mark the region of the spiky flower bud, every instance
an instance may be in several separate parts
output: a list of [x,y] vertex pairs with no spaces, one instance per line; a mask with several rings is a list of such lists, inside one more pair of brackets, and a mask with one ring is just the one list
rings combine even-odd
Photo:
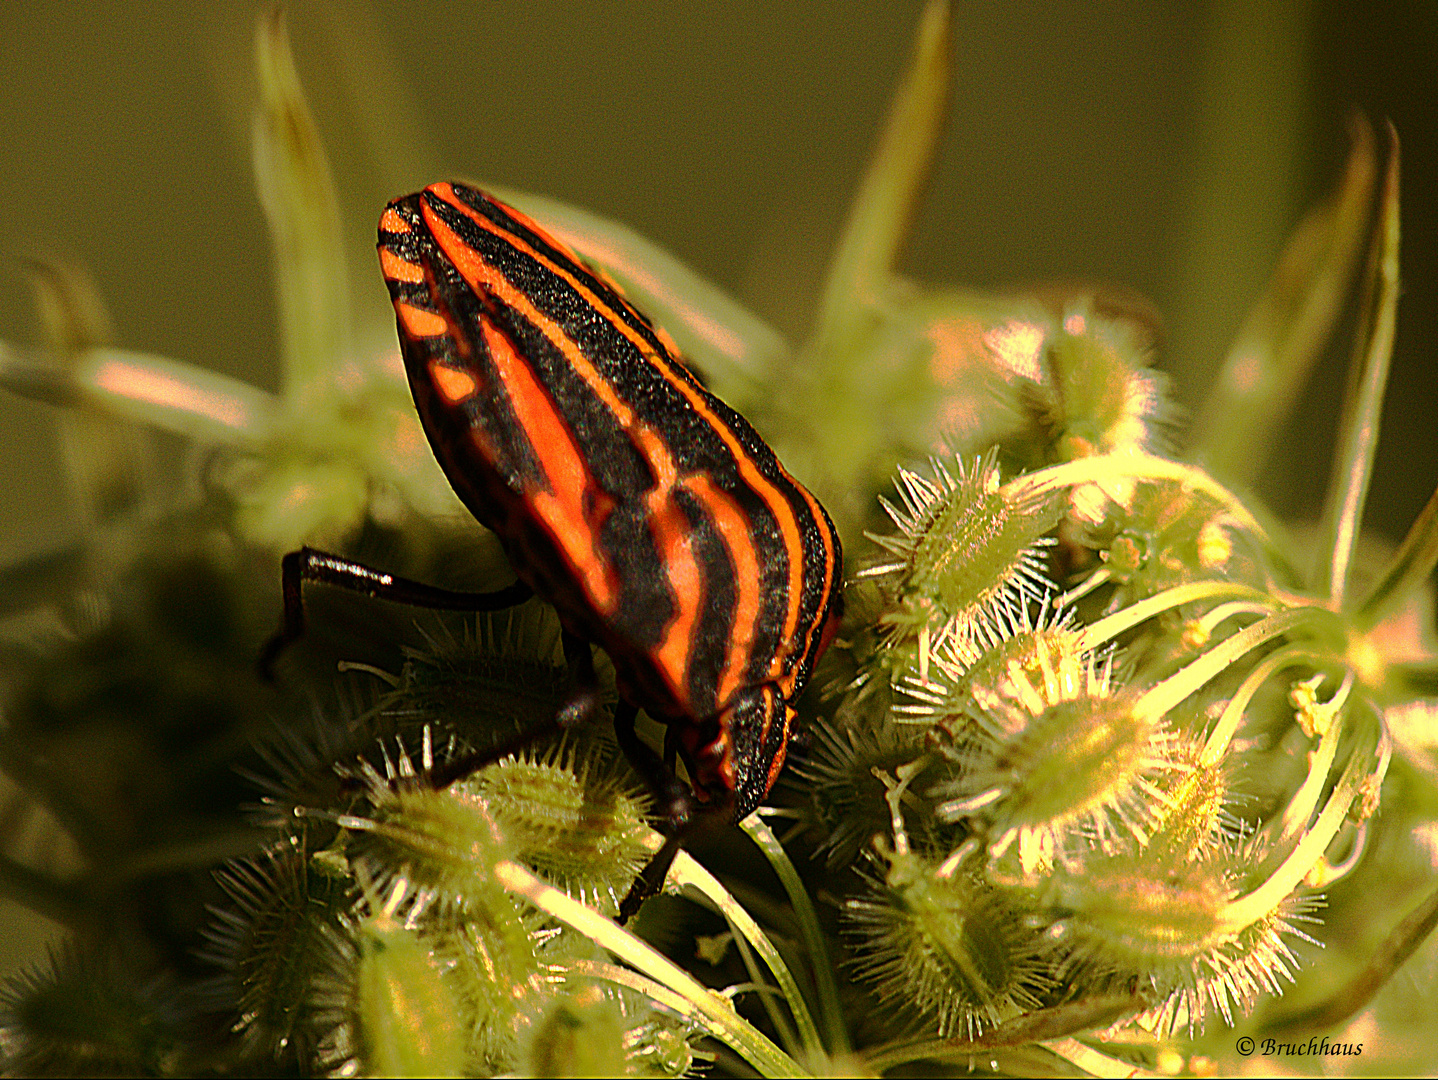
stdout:
[[509,840],[513,856],[573,896],[607,914],[616,914],[623,896],[652,854],[649,846],[648,799],[637,791],[634,779],[617,761],[602,762],[594,752],[579,760],[573,750],[561,748],[538,760],[527,756],[503,760],[453,787],[458,797],[470,790],[490,808],[498,826]]
[[1056,506],[1051,494],[1009,490],[1001,485],[996,456],[992,454],[973,463],[932,461],[932,480],[902,468],[899,472],[899,506],[883,498],[880,503],[899,530],[891,535],[868,534],[887,554],[860,572],[859,578],[878,581],[888,603],[878,622],[887,630],[886,648],[902,652],[926,678],[930,655],[941,644],[980,637],[1006,604],[1022,607],[1044,595],[1049,586],[1040,554],[1044,537],[1056,520]]
[[1043,939],[1026,925],[1022,908],[1004,897],[969,870],[946,874],[918,855],[881,846],[873,856],[873,869],[865,874],[865,892],[845,902],[844,917],[856,946],[855,972],[872,984],[879,999],[931,1018],[940,1037],[971,1037],[1035,1006],[1049,988]]
[[47,961],[8,979],[0,994],[0,1053],[7,1076],[170,1075],[184,1071],[183,1045],[179,1011],[164,980],[143,977],[121,956],[71,946],[51,950]]
[[[467,1057],[467,1043],[458,1004],[430,949],[413,927],[397,921],[393,913],[383,910],[355,927],[356,968],[354,978],[354,1014],[359,1036],[358,1056],[367,1075],[389,1076],[446,1077],[463,1075]],[[403,888],[392,890],[397,899],[403,896]]]
[[216,875],[231,903],[214,911],[206,955],[225,972],[225,997],[233,1003],[237,1017],[234,1027],[243,1035],[248,1053],[260,1061],[311,1062],[333,1021],[325,1019],[320,987],[343,983],[347,966],[338,931],[354,897],[343,854],[336,851],[310,852],[301,836],[283,839],[255,857],[233,861]]
[[1056,914],[1049,938],[1068,952],[1072,971],[1084,966],[1092,976],[1125,985],[1136,979],[1155,1003],[1151,1011],[1170,1031],[1174,1026],[1201,1027],[1210,1008],[1231,1025],[1236,1012],[1247,1012],[1260,994],[1281,992],[1281,981],[1292,981],[1297,962],[1288,940],[1314,941],[1293,924],[1310,917],[1317,904],[1310,899],[1284,897],[1273,909],[1239,926],[1230,919],[1231,903],[1239,893],[1245,863],[1241,850],[1231,847],[1212,857],[1193,861],[1154,851],[1090,858],[1074,869],[1061,869],[1049,879],[1044,904]]

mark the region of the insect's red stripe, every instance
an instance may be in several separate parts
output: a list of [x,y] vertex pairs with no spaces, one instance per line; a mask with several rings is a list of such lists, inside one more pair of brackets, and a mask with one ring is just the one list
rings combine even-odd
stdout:
[[398,316],[408,334],[414,338],[422,338],[438,336],[447,333],[449,329],[448,324],[442,316],[407,303],[395,304]]
[[722,705],[744,684],[746,668],[753,653],[758,622],[762,614],[762,571],[752,535],[752,524],[737,502],[704,475],[696,475],[686,479],[685,486],[703,505],[717,527],[732,560],[737,593],[726,661],[718,682],[717,701]]
[[436,360],[429,363],[428,368],[430,379],[447,405],[452,406],[458,405],[474,397],[478,390],[478,384],[473,374],[447,365]]
[[[565,265],[560,264],[511,231],[505,230],[458,199],[449,183],[433,184],[427,191],[469,218],[473,223],[533,259],[567,283],[616,330],[627,338],[723,441],[747,486],[765,503],[778,526],[788,560],[789,574],[785,618],[778,641],[792,641],[799,621],[805,563],[803,531],[790,501],[757,467],[740,441],[687,376],[678,374],[668,357],[662,355],[602,298]],[[592,365],[566,333],[496,273],[426,206],[425,220],[443,249],[468,280],[465,264],[486,270],[471,282],[500,280],[502,299],[520,311],[554,341],[597,396],[613,409],[625,428],[633,425],[632,412],[621,400],[608,380]],[[793,683],[798,663],[806,649],[793,656],[777,655],[774,659],[780,669],[789,668],[789,685]],[[538,226],[515,215],[560,253],[569,249]],[[825,531],[822,510],[813,518],[820,533]],[[826,565],[833,562],[832,545],[826,535]],[[779,466],[780,474],[797,489],[804,490]],[[832,579],[832,569],[826,567],[826,587]],[[818,505],[804,492],[812,510]]]
[[655,654],[676,699],[682,701],[687,698],[689,667],[693,653],[694,635],[699,625],[706,592],[703,572],[690,542],[692,527],[682,508],[675,500],[675,494],[681,483],[675,463],[664,440],[652,429],[640,428],[636,434],[638,447],[655,470],[655,485],[645,496],[646,513],[659,557],[660,568],[666,577],[676,610],[666,627]]
[[379,224],[379,229],[384,232],[400,235],[408,234],[412,231],[409,222],[402,216],[398,210],[391,206],[386,209],[381,216]]
[[419,264],[406,260],[387,248],[380,247],[379,252],[382,273],[388,279],[415,285],[424,279],[423,269]]
[[503,333],[486,320],[480,327],[486,346],[519,422],[526,432],[552,489],[526,493],[533,511],[560,548],[594,608],[606,614],[612,613],[618,602],[620,582],[596,532],[603,520],[589,520],[583,512],[585,505],[596,505],[596,500],[586,499],[590,486],[582,450],[535,373]]
[[[770,760],[765,785],[766,792],[772,788],[782,770],[785,761],[793,712],[780,701],[774,701],[775,690],[766,687],[765,693],[768,698],[768,706],[766,713],[768,720],[765,725],[764,745],[777,746]],[[777,738],[770,728],[776,716],[783,728]]]

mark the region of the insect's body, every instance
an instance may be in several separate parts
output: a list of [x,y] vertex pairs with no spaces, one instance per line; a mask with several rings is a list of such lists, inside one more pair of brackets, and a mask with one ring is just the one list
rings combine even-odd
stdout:
[[567,630],[606,649],[614,664],[622,697],[676,728],[701,793],[730,800],[741,817],[765,797],[783,762],[794,704],[838,619],[841,554],[836,529],[816,499],[786,472],[750,424],[707,391],[682,364],[669,340],[564,246],[519,212],[469,187],[441,183],[390,204],[380,222],[379,252],[397,315],[403,354],[419,415],[446,477],[473,514],[499,536],[519,577],[556,607]]

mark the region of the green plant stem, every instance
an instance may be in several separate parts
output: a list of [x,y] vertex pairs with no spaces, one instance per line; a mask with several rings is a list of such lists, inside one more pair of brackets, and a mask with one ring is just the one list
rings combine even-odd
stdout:
[[348,351],[349,317],[348,283],[339,210],[331,170],[295,68],[282,9],[276,7],[258,23],[255,42],[260,101],[253,123],[253,156],[256,187],[269,226],[273,249],[283,357],[281,396],[290,412],[301,415],[334,398],[336,366]]
[[1102,1053],[1071,1037],[1046,1042],[1042,1044],[1056,1055],[1091,1076],[1127,1080],[1138,1077],[1158,1079],[1163,1074],[1140,1068],[1130,1063]]
[[1083,628],[1079,633],[1078,648],[1084,651],[1092,650],[1154,616],[1189,603],[1220,598],[1235,598],[1265,605],[1271,609],[1279,606],[1279,602],[1256,589],[1220,581],[1202,581],[1174,587],[1130,605]]
[[270,433],[279,402],[272,395],[241,381],[180,361],[153,355],[108,348],[90,350],[75,363],[73,375],[77,389],[90,401],[115,415],[194,440],[204,446],[256,446]]
[[1069,1004],[1034,1011],[1007,1021],[970,1040],[958,1039],[942,1040],[932,1039],[899,1041],[878,1047],[864,1055],[865,1065],[876,1073],[919,1061],[939,1061],[960,1062],[987,1051],[1061,1039],[1073,1033],[1105,1027],[1124,1016],[1138,1012],[1152,1004],[1146,996],[1132,994],[1092,996]]
[[[829,346],[846,341],[880,295],[906,235],[932,167],[945,125],[950,90],[952,15],[950,0],[929,0],[922,13],[912,59],[895,95],[869,167],[861,181],[827,275],[816,328],[816,339]],[[832,352],[824,352],[824,359],[839,359]]]
[[88,349],[62,367],[47,354],[15,349],[0,341],[0,385],[32,400],[60,406],[92,406],[103,413],[189,438],[205,446],[258,446],[271,430],[278,403],[274,396],[239,380],[165,357],[108,347]]
[[[714,1022],[710,1016],[686,996],[631,969],[592,960],[579,959],[570,962],[565,966],[569,972],[604,980],[630,989],[669,1010],[681,1019],[687,1021],[729,1046],[725,1030]],[[743,987],[771,994],[776,992],[772,986]]]
[[1339,741],[1344,729],[1339,713],[1320,738],[1318,747],[1310,756],[1307,775],[1283,812],[1279,824],[1278,844],[1282,845],[1294,840],[1308,822],[1327,782],[1330,770],[1336,757]]
[[793,1057],[810,1056],[808,1048],[802,1046],[793,1026],[780,1006],[780,1002],[786,1000],[783,992],[765,981],[754,952],[745,935],[735,930],[733,937],[734,944],[750,977],[750,983],[728,986],[724,992],[732,1000],[744,993],[755,992],[784,1049]]
[[1360,633],[1370,630],[1389,614],[1393,607],[1419,588],[1438,564],[1438,490],[1436,488],[1405,538],[1389,567],[1359,606],[1352,619]]
[[1320,814],[1283,861],[1259,887],[1225,905],[1220,924],[1230,932],[1238,932],[1267,917],[1294,891],[1331,842],[1341,826],[1364,777],[1372,775],[1381,781],[1387,754],[1381,755],[1379,765],[1372,771],[1359,765],[1375,748],[1355,748],[1341,777]]
[[580,933],[688,1002],[703,1018],[714,1035],[739,1054],[765,1077],[804,1077],[810,1074],[734,1011],[730,1003],[704,986],[658,951],[617,924],[575,900],[516,863],[505,860],[494,865],[493,877],[502,887]]
[[882,377],[856,361],[860,344],[875,330],[893,279],[893,264],[907,236],[933,164],[945,124],[951,85],[953,0],[928,0],[922,13],[911,59],[888,111],[884,127],[854,199],[826,275],[812,336],[800,352],[797,386],[803,387],[789,403],[789,411],[797,418],[812,417],[817,397],[825,422],[808,425],[807,447],[797,447],[794,459],[823,474],[823,489],[818,492],[840,521],[861,516],[865,508],[853,500],[851,490],[880,448],[881,433],[873,426],[872,380]]
[[1302,665],[1317,665],[1327,659],[1320,654],[1297,646],[1292,646],[1279,650],[1264,658],[1248,675],[1235,691],[1205,743],[1198,764],[1205,768],[1215,765],[1223,758],[1250,702],[1261,686],[1278,671],[1286,667]]
[[1329,597],[1335,610],[1343,608],[1349,571],[1360,528],[1376,451],[1384,394],[1392,357],[1399,287],[1399,154],[1396,134],[1389,124],[1390,147],[1378,222],[1366,278],[1360,328],[1345,398],[1331,481],[1320,526],[1320,559],[1313,582],[1316,594]]
[[[1357,113],[1350,122],[1352,145],[1341,182],[1331,199],[1310,211],[1290,236],[1265,291],[1247,314],[1191,427],[1191,457],[1230,483],[1249,488],[1264,466],[1273,443],[1269,434],[1283,425],[1340,315],[1362,247],[1378,168],[1372,129]],[[1253,221],[1241,220],[1219,207],[1212,205],[1203,228],[1195,230],[1194,239],[1204,249],[1203,268],[1194,263],[1187,323],[1207,322],[1210,330],[1223,322],[1222,308],[1233,289],[1232,275],[1215,276],[1215,267],[1232,265],[1231,239],[1235,235],[1254,236]],[[1251,96],[1240,96],[1246,114],[1260,115]],[[1180,354],[1196,352],[1203,337],[1187,332],[1195,348],[1177,347]],[[1194,303],[1201,293],[1207,302]],[[1269,213],[1262,224],[1275,221]]]
[[[772,943],[759,925],[710,872],[682,850],[676,858],[668,880],[673,885],[690,885],[712,902],[744,941],[748,942],[763,959],[773,974],[794,1018],[800,1044],[811,1059],[817,1061],[823,1057],[824,1049],[812,1015],[793,975]],[[776,1028],[785,1033],[787,1026],[776,1016]],[[773,1004],[766,998],[766,1008]]]
[[1320,609],[1300,608],[1270,616],[1251,625],[1208,649],[1195,660],[1145,692],[1134,705],[1135,712],[1156,716],[1163,715],[1199,689],[1220,672],[1254,648],[1312,620]]
[[77,893],[74,888],[39,873],[5,855],[0,853],[0,893],[33,911],[75,930],[91,929],[99,916],[94,905]]
[[1192,466],[1144,453],[1129,452],[1121,454],[1105,454],[1068,461],[1017,477],[1004,486],[1007,497],[1018,499],[1029,493],[1036,494],[1089,483],[1102,484],[1119,480],[1170,480],[1179,482],[1187,488],[1208,495],[1223,506],[1237,521],[1239,525],[1265,543],[1269,543],[1266,532],[1252,513],[1233,493],[1202,470]]
[[852,1050],[832,962],[816,911],[799,875],[781,844],[767,824],[757,813],[740,821],[740,827],[758,846],[779,878],[788,896],[807,951],[819,999],[820,1015],[824,1022],[827,1048],[831,1055],[847,1054]]

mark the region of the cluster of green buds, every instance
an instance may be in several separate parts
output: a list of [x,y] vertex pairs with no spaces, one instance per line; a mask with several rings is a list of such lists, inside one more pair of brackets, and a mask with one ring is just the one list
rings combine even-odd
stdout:
[[[371,601],[313,593],[310,637],[286,655],[280,687],[261,682],[253,664],[279,613],[277,555],[303,543],[334,546],[388,569],[454,588],[492,588],[507,572],[494,539],[467,522],[427,450],[392,350],[354,344],[334,187],[277,16],[261,19],[255,165],[276,251],[285,375],[276,395],[177,361],[112,348],[100,303],[81,276],[53,267],[36,272],[51,349],[0,349],[0,382],[62,409],[62,445],[86,534],[75,548],[5,569],[1,627],[5,839],[0,890],[65,927],[68,943],[0,991],[0,1056],[13,1073],[327,1072],[342,1075],[682,1075],[703,1067],[776,1076],[974,1065],[1017,1072],[1206,1069],[1216,1028],[1248,1023],[1268,1032],[1334,1030],[1367,1002],[1438,921],[1438,893],[1389,933],[1382,904],[1431,888],[1432,851],[1414,851],[1438,810],[1438,672],[1426,582],[1438,558],[1438,496],[1399,548],[1364,566],[1358,536],[1391,349],[1397,291],[1397,147],[1381,177],[1374,136],[1361,124],[1338,195],[1308,219],[1241,336],[1183,455],[1142,305],[1106,292],[1001,297],[914,285],[892,270],[942,131],[952,52],[950,3],[934,0],[827,278],[813,337],[800,349],[624,226],[531,195],[501,191],[618,281],[826,504],[850,553],[843,629],[816,673],[776,802],[726,838],[723,882],[686,851],[628,928],[613,919],[635,876],[661,846],[647,795],[602,722],[537,742],[570,690],[555,615],[537,603],[478,619],[383,612]],[[1255,504],[1236,495],[1262,461],[1253,436],[1282,417],[1337,315],[1367,237],[1372,242],[1355,362],[1326,513],[1305,553]],[[1269,1005],[1319,939],[1345,959],[1287,1017]],[[156,482],[153,431],[186,439],[201,482],[180,496]],[[613,676],[596,656],[607,709]],[[767,821],[793,821],[782,843]],[[1324,902],[1348,917],[1317,921]]]
[[[887,506],[898,532],[873,538],[883,552],[861,576],[877,593],[852,644],[856,672],[809,768],[833,857],[844,862],[881,822],[864,888],[844,905],[861,956],[857,968],[887,998],[936,1017],[938,1035],[968,1037],[1060,999],[1126,994],[1153,1030],[1193,1029],[1214,1011],[1228,1023],[1293,974],[1293,944],[1316,904],[1304,891],[1343,872],[1323,862],[1330,848],[1356,853],[1388,759],[1379,713],[1348,657],[1348,631],[1331,610],[1282,588],[1263,555],[1270,545],[1250,514],[1204,474],[1131,448],[1026,472],[1003,484],[994,458],[932,464],[933,479],[902,473],[901,507]],[[1066,594],[1042,582],[1043,538],[1058,517],[1055,494],[1073,509],[1088,484],[1124,494],[1105,516],[1113,538],[1083,550],[1097,556]],[[1255,806],[1239,779],[1250,772],[1276,781]]]

